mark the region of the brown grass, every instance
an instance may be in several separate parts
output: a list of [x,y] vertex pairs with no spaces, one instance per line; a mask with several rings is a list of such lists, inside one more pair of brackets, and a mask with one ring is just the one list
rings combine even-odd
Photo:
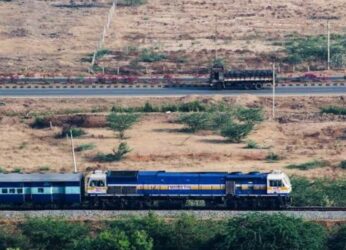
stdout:
[[[344,97],[278,97],[277,116],[289,118],[282,123],[268,119],[257,126],[248,138],[257,142],[263,149],[244,149],[245,143],[235,144],[228,143],[220,136],[214,133],[204,131],[194,134],[179,132],[183,126],[173,122],[176,118],[176,114],[150,114],[144,115],[139,123],[125,133],[128,137],[127,142],[133,150],[126,159],[120,162],[100,164],[91,160],[97,152],[110,153],[119,143],[115,133],[102,127],[89,125],[85,128],[87,135],[75,139],[75,144],[95,143],[96,149],[77,153],[77,161],[80,170],[99,168],[118,169],[139,169],[191,171],[269,171],[275,169],[281,169],[291,174],[293,173],[310,177],[321,177],[326,176],[335,177],[346,176],[345,171],[335,167],[346,156],[346,144],[345,140],[346,128],[345,117],[329,117],[321,116],[318,111],[321,106],[332,103],[336,105],[345,105]],[[77,106],[82,107],[87,111],[95,106],[111,107],[114,103],[125,105],[141,105],[147,101],[157,104],[186,101],[193,99],[198,99],[206,103],[214,103],[221,99],[210,97],[197,97],[172,98],[142,98],[134,99],[120,98],[98,99],[39,99],[4,99],[6,106],[0,107],[0,166],[10,171],[17,167],[27,171],[37,171],[42,166],[49,166],[52,171],[72,171],[72,160],[70,142],[65,139],[54,139],[55,134],[59,132],[61,128],[54,123],[52,129],[31,129],[29,125],[32,120],[29,111],[42,112],[48,111],[62,113],[67,109],[71,109]],[[241,98],[244,105],[244,98],[248,106],[259,106],[267,110],[266,115],[270,117],[270,104],[269,99],[262,97],[243,96],[243,98],[225,97],[223,101],[236,105]],[[307,171],[292,170],[284,167],[292,163],[303,163],[316,159],[322,159],[328,161],[328,166]],[[265,157],[270,151],[279,155],[283,159],[274,163],[266,162]],[[304,108],[297,109],[291,106],[292,101],[303,104]],[[306,119],[290,121],[289,117],[298,115]],[[107,113],[91,114],[101,117]]]

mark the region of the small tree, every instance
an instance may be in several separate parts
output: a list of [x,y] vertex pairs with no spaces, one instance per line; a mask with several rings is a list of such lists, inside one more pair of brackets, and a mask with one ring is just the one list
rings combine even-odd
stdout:
[[180,116],[179,118],[179,122],[184,124],[188,126],[188,127],[191,132],[195,132],[200,130],[207,129],[210,127],[210,117],[209,113],[193,113],[191,114],[185,114]]
[[139,115],[135,114],[120,114],[112,113],[107,116],[107,124],[109,128],[119,133],[119,137],[120,139],[124,139],[125,135],[124,134],[125,131],[130,128],[138,121]]
[[233,122],[231,122],[227,124],[221,129],[221,135],[224,137],[228,138],[229,141],[233,142],[238,143],[245,137],[250,133],[253,128],[254,125],[251,123],[238,124]]
[[119,145],[117,150],[114,149],[113,152],[116,160],[118,161],[122,159],[123,159],[123,157],[127,154],[133,150],[128,146],[129,145],[125,142],[121,142]]

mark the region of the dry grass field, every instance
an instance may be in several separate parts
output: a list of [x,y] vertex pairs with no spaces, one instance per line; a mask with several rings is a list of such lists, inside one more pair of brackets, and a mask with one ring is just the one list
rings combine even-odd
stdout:
[[[267,68],[275,51],[278,57],[282,51],[280,44],[288,34],[309,35],[326,34],[326,17],[332,18],[332,33],[345,33],[346,7],[344,0],[289,0],[285,1],[275,0],[226,0],[192,0],[188,1],[148,0],[145,5],[131,7],[120,4],[117,10],[105,42],[105,47],[111,51],[99,64],[111,71],[118,67],[123,67],[124,72],[131,72],[131,67],[148,67],[148,72],[190,72],[194,70],[207,67],[215,55],[226,58],[229,67],[250,67]],[[89,53],[93,52],[100,37],[111,0],[88,1],[95,3],[91,7],[80,5],[80,1],[75,1],[79,7],[71,7],[68,0],[13,0],[9,2],[0,0],[0,70],[3,73],[42,74],[86,74],[89,64],[85,59]],[[143,48],[155,48],[166,55],[167,59],[162,62],[134,65],[139,52]]]
[[[165,98],[141,98],[131,99],[127,98],[55,99],[30,99],[26,98],[2,100],[3,104],[0,108],[0,165],[3,170],[11,171],[17,168],[28,172],[46,169],[53,171],[69,171],[73,169],[70,141],[66,139],[56,139],[55,135],[61,131],[59,122],[63,117],[85,114],[89,117],[89,122],[83,125],[87,134],[75,139],[75,145],[94,143],[96,148],[77,153],[77,161],[80,170],[99,168],[118,169],[146,169],[174,171],[265,171],[280,169],[290,173],[311,177],[346,177],[346,172],[337,166],[346,157],[346,116],[321,114],[319,108],[330,105],[346,106],[345,96],[335,97],[279,97],[277,105],[277,118],[275,122],[270,119],[271,98],[244,95],[237,97],[201,97],[191,96],[179,98],[175,97]],[[242,143],[229,143],[221,136],[209,131],[201,131],[194,134],[180,131],[184,126],[175,122],[178,114],[174,113],[145,113],[134,127],[126,132],[127,142],[132,150],[123,161],[111,163],[99,163],[91,160],[98,152],[111,153],[113,148],[118,146],[119,141],[114,132],[104,127],[104,119],[113,105],[122,106],[139,106],[148,101],[154,105],[184,102],[198,100],[203,103],[214,104],[222,101],[231,105],[240,105],[250,107],[263,107],[266,117]],[[306,171],[285,168],[288,164],[309,162],[313,160],[322,160],[327,162],[327,166]],[[53,128],[33,129],[29,126],[37,114],[50,116]],[[279,161],[270,164],[265,158],[271,151],[281,157]],[[247,140],[253,140],[264,149],[244,149]]]

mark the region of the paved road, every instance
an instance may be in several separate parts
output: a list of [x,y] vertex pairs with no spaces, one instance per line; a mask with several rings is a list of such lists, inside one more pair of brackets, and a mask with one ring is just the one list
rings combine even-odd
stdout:
[[[196,95],[222,95],[231,96],[243,94],[251,94],[259,96],[269,96],[273,93],[271,89],[253,90],[229,90],[217,91],[203,88],[127,88],[115,89],[109,88],[80,89],[75,88],[71,89],[0,89],[0,97],[73,97],[100,97],[123,96],[173,96]],[[306,95],[304,96],[313,95],[346,95],[346,86],[339,86],[337,87],[282,87],[276,89],[276,94],[280,96],[289,95]]]

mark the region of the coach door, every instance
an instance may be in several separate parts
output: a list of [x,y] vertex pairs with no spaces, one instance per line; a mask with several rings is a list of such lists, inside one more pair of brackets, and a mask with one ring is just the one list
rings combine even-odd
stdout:
[[227,180],[226,179],[225,187],[226,191],[226,195],[230,195],[234,196],[235,194],[235,181]]

